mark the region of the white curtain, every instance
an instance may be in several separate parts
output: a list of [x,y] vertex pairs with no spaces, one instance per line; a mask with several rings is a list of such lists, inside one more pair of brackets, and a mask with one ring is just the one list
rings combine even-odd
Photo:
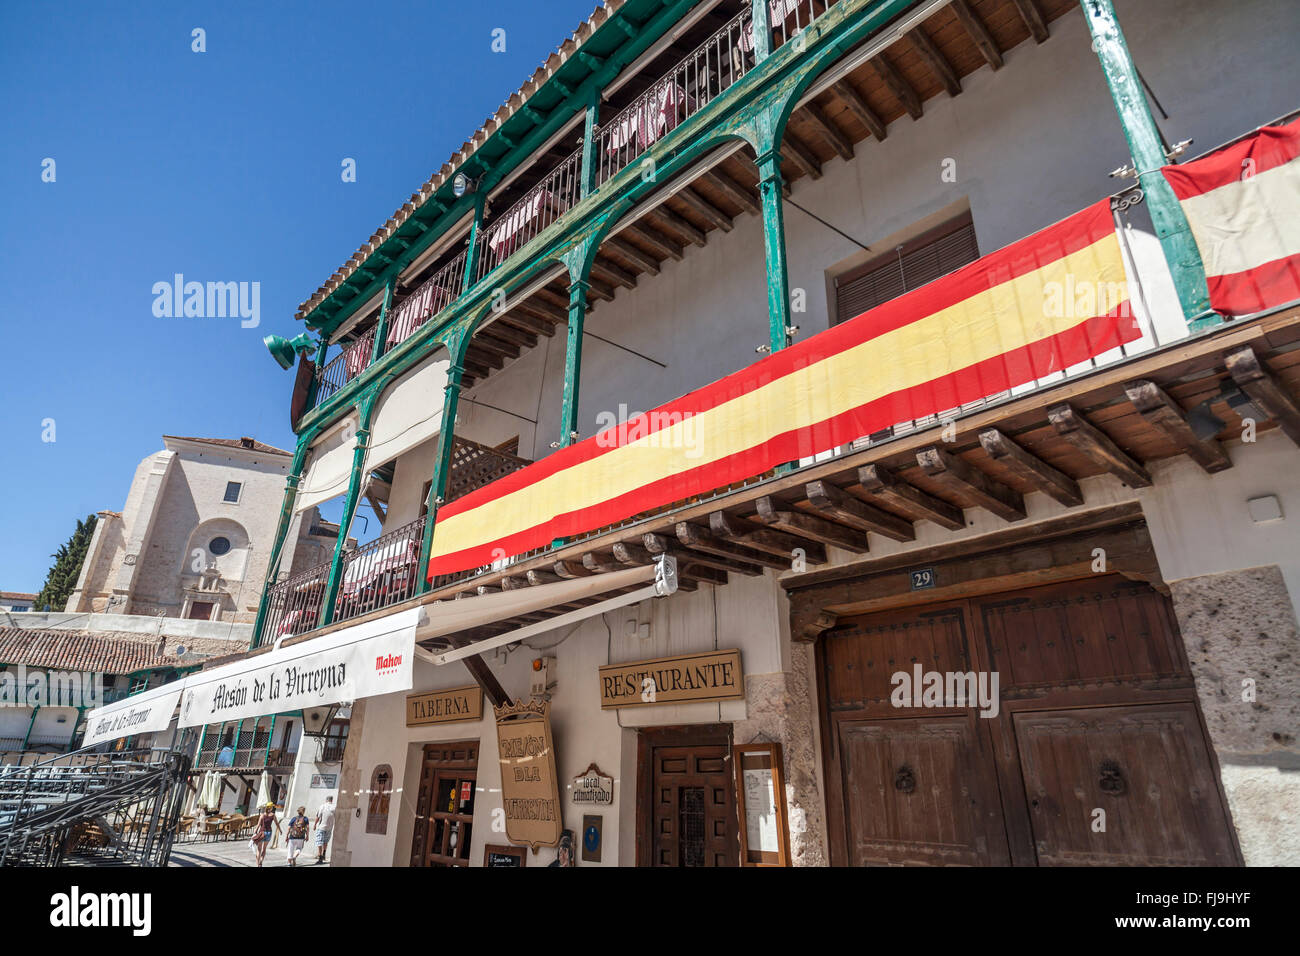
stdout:
[[364,469],[367,474],[438,434],[440,429],[449,361],[445,356],[427,359],[383,393],[373,414]]
[[346,493],[351,473],[355,446],[355,433],[358,422],[356,414],[351,414],[312,445],[306,472],[300,485],[294,508],[296,513]]

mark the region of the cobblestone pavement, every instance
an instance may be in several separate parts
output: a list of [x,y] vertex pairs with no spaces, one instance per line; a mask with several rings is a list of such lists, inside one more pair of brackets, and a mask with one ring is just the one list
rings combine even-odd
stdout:
[[[246,840],[204,842],[181,842],[173,846],[169,865],[173,867],[237,867],[256,868],[256,859]],[[268,849],[263,866],[267,868],[288,868],[286,843],[282,840]],[[299,856],[296,869],[323,869],[327,867],[329,856],[327,852],[327,864],[315,864],[315,848],[310,839]]]

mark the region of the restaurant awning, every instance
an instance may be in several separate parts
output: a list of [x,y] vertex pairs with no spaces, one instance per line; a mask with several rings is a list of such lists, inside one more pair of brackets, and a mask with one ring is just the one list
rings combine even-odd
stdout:
[[89,746],[126,736],[166,730],[173,718],[187,679],[181,679],[131,696],[91,711],[87,715],[82,746]]
[[380,398],[372,418],[364,466],[367,474],[435,436],[440,430],[449,362],[444,352],[425,361],[386,390]]

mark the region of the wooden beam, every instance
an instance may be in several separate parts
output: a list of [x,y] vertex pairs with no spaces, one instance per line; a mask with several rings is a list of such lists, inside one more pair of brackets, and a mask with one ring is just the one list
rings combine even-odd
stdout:
[[734,227],[731,217],[708,201],[687,185],[672,196],[685,203],[695,212],[723,231],[730,232]]
[[639,238],[665,258],[670,258],[676,261],[681,261],[684,257],[683,249],[679,244],[638,222],[627,226],[626,231]]
[[859,530],[877,533],[898,541],[910,541],[915,539],[915,531],[910,521],[858,500],[828,481],[812,481],[805,486],[805,492],[810,503],[827,517],[837,522]]
[[879,141],[883,141],[887,135],[887,129],[880,117],[876,114],[852,85],[846,79],[834,83],[831,88],[834,94]]
[[869,61],[874,70],[913,119],[919,119],[923,113],[923,106],[917,93],[885,57],[881,55],[873,58]]
[[652,563],[655,555],[644,546],[633,542],[618,542],[613,547],[614,558],[621,564],[627,566],[640,566]]
[[510,324],[504,318],[481,328],[474,335],[513,345],[519,350],[536,347],[539,340],[535,334],[518,328]]
[[814,102],[810,102],[803,108],[802,113],[817,130],[822,137],[841,158],[848,160],[853,158],[854,152],[853,144]]
[[[462,659],[464,664],[493,705],[498,707],[510,703],[511,700],[481,655],[475,654]],[[466,646],[469,642],[459,635],[451,635],[446,639],[452,648],[458,648]]]
[[709,530],[688,522],[683,521],[676,524],[675,531],[678,540],[693,552],[711,556],[784,570],[790,570],[791,557],[787,555],[779,556],[766,552],[721,540],[713,535]]
[[1300,407],[1295,399],[1275,378],[1259,358],[1252,347],[1247,346],[1224,355],[1224,359],[1227,369],[1233,380],[1260,411],[1277,421],[1285,434],[1296,444],[1300,446]]
[[623,569],[625,563],[598,552],[589,552],[582,557],[582,566],[593,573],[605,573]]
[[749,213],[758,214],[760,210],[759,202],[756,196],[747,189],[716,168],[703,173],[702,179],[709,183],[729,200]]
[[660,262],[633,244],[619,237],[615,236],[608,238],[605,242],[611,249],[632,262],[639,268],[652,275],[658,275],[660,270]]
[[614,290],[612,286],[600,281],[593,276],[589,276],[587,294],[591,297],[604,301],[610,302],[614,301]]
[[519,576],[515,575],[505,575],[500,580],[500,584],[503,589],[508,591],[522,589],[528,587],[526,580]]
[[1049,32],[1046,22],[1035,0],[1012,0],[1022,20],[1025,24],[1036,43],[1041,44],[1049,38]]
[[549,335],[553,333],[554,327],[550,322],[567,322],[567,314],[564,309],[533,296],[529,301],[518,303],[508,314],[508,319],[534,332]]
[[530,586],[537,586],[545,584],[556,583],[564,579],[552,571],[547,571],[543,569],[535,569],[526,571],[526,577]]
[[1017,476],[1062,504],[1068,506],[1077,506],[1083,504],[1083,495],[1075,480],[1027,451],[996,428],[991,428],[979,433],[979,440],[986,453]]
[[1094,426],[1080,413],[1066,402],[1048,409],[1048,417],[1061,436],[1094,462],[1132,487],[1151,487],[1152,481],[1144,467],[1125,453],[1107,436]]
[[821,164],[815,154],[801,141],[787,130],[780,151],[782,156],[792,162],[813,179],[819,179],[822,175]]
[[1216,473],[1231,467],[1232,463],[1221,444],[1213,438],[1201,439],[1193,431],[1182,408],[1157,384],[1148,380],[1137,380],[1125,386],[1126,394],[1145,421],[1162,434],[1172,443],[1195,461],[1207,472]]
[[757,513],[756,520],[771,527],[779,529],[854,553],[867,553],[869,548],[867,536],[844,526],[817,516],[785,508],[769,496],[756,500]]
[[646,547],[651,554],[675,554],[678,558],[679,567],[686,563],[701,565],[723,571],[739,573],[749,576],[756,576],[762,573],[762,568],[753,564],[722,557],[703,552],[690,551],[677,542],[659,534],[647,533],[643,537]]
[[858,475],[861,486],[876,499],[907,511],[918,512],[921,517],[949,530],[962,530],[965,526],[965,520],[961,509],[926,492],[904,481],[883,464],[870,464],[859,469]]
[[671,209],[662,205],[646,214],[662,227],[666,227],[668,231],[675,233],[690,243],[700,247],[706,246],[707,240],[706,234],[684,218]]
[[924,473],[938,481],[954,492],[962,493],[974,499],[980,507],[1007,521],[1021,520],[1026,517],[1022,495],[943,449],[935,445],[917,452],[917,460]]
[[635,289],[637,284],[635,275],[625,270],[608,260],[603,260],[599,258],[595,258],[592,263],[591,268],[593,274],[598,275],[605,280],[629,290]]
[[791,560],[795,557],[796,550],[801,551],[808,562],[814,564],[826,564],[826,553],[823,545],[810,539],[780,531],[752,521],[720,512],[715,512],[709,516],[710,529],[715,536]]
[[952,0],[950,7],[966,32],[992,69],[997,70],[1003,65],[1003,59],[994,40],[983,23],[964,0]]
[[951,97],[961,93],[962,89],[960,78],[947,59],[934,43],[922,27],[918,26],[906,35],[917,52],[944,86]]
[[482,332],[477,332],[471,339],[470,348],[482,350],[483,352],[498,356],[506,360],[512,360],[518,357],[519,349],[511,344],[505,343],[486,335]]
[[594,575],[596,571],[586,568],[582,562],[571,560],[560,560],[555,563],[553,570],[558,577],[564,579],[576,579]]

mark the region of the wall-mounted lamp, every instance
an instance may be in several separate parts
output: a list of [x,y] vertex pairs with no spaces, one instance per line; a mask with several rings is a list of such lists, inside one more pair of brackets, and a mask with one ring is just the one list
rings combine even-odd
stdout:
[[264,344],[272,356],[282,369],[287,370],[293,366],[296,355],[301,354],[309,356],[313,355],[317,348],[317,344],[308,333],[304,332],[291,339],[287,340],[278,335],[272,334],[263,337]]

